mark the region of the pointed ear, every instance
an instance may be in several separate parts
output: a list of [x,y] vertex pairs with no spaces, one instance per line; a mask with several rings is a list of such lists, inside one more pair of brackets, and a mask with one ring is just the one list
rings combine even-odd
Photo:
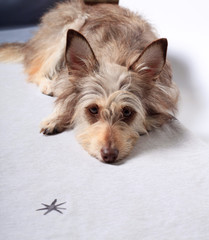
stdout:
[[163,38],[155,41],[146,47],[139,57],[128,69],[137,72],[145,79],[149,79],[154,80],[158,77],[162,70],[166,61],[167,45],[167,39]]
[[66,51],[65,56],[66,62],[69,72],[76,71],[78,71],[79,74],[86,75],[91,71],[96,70],[98,66],[98,62],[90,45],[84,36],[82,35],[78,32],[74,30],[68,30],[67,34],[67,38]]

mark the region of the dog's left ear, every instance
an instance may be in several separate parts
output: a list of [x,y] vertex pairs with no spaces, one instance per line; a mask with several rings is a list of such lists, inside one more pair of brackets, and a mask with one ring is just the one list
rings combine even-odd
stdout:
[[163,38],[155,41],[146,47],[139,57],[128,69],[139,73],[143,79],[151,80],[155,80],[158,77],[162,70],[164,66],[166,61],[167,45],[167,39]]
[[84,36],[78,32],[74,30],[68,30],[67,35],[67,39],[65,56],[66,62],[69,72],[76,71],[78,74],[83,75],[87,75],[90,71],[95,70],[98,66],[98,62],[92,49],[90,45]]

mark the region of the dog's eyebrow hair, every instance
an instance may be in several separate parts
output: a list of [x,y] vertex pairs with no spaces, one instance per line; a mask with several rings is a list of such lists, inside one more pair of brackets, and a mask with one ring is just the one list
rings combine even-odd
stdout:
[[105,88],[102,84],[101,82],[97,81],[91,81],[93,80],[89,81],[88,78],[84,84],[80,86],[81,90],[81,98],[85,97],[87,95],[91,95],[102,96],[102,97],[106,96],[106,93]]
[[125,78],[120,82],[119,87],[119,89],[123,89],[124,87],[128,87],[131,83],[131,77],[129,76]]
[[103,98],[107,96],[107,94],[105,90],[106,89],[103,89],[101,85],[100,87],[95,85],[93,86],[87,86],[81,93],[79,99],[79,104],[84,104],[90,100],[91,101],[96,98],[101,97]]

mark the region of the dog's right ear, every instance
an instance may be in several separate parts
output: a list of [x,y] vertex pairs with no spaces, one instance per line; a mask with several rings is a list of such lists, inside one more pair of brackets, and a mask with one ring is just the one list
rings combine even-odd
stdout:
[[69,73],[76,72],[80,75],[86,75],[91,71],[95,71],[98,67],[98,62],[92,49],[90,45],[84,36],[78,32],[74,30],[68,30],[67,35],[67,39],[65,57]]

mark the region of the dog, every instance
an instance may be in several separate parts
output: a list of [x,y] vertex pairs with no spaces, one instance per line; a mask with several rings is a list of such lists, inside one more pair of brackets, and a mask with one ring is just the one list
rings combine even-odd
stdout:
[[52,114],[41,122],[41,132],[45,135],[55,134],[74,127],[77,140],[89,154],[105,163],[115,163],[127,156],[141,135],[146,134],[153,129],[161,126],[165,123],[172,120],[177,108],[179,91],[172,79],[172,72],[170,64],[166,59],[167,49],[167,38],[158,38],[149,23],[140,16],[128,10],[117,5],[105,4],[100,4],[92,6],[85,5],[82,0],[72,0],[65,2],[59,3],[42,17],[39,29],[31,40],[25,43],[1,44],[0,49],[0,61],[11,61],[22,62],[29,81],[38,85],[42,93],[56,97],[55,106]]

